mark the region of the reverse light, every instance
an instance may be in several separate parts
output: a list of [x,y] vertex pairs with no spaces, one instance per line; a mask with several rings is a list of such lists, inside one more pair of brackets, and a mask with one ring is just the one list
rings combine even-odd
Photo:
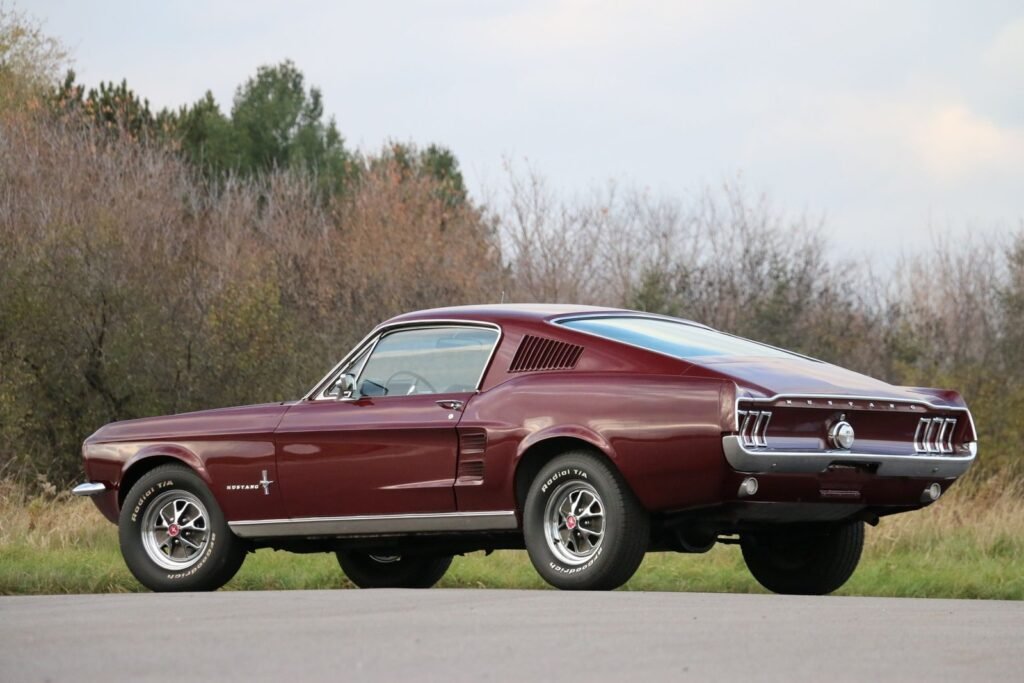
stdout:
[[757,492],[759,487],[757,479],[753,477],[746,477],[741,483],[738,492],[738,497],[742,498],[754,496]]

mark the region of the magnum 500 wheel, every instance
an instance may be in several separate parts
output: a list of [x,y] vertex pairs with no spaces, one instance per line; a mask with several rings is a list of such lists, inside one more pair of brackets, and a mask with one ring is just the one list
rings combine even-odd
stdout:
[[531,561],[541,577],[556,588],[583,590],[610,590],[620,586],[631,578],[643,559],[649,541],[649,521],[647,513],[615,471],[602,459],[584,451],[574,451],[557,457],[543,467],[534,479],[527,494],[523,517],[525,542]]
[[200,591],[215,590],[229,581],[241,566],[246,554],[246,547],[230,530],[216,501],[200,477],[190,469],[177,465],[165,465],[146,473],[131,489],[124,501],[119,520],[120,548],[129,570],[145,586],[155,591]]

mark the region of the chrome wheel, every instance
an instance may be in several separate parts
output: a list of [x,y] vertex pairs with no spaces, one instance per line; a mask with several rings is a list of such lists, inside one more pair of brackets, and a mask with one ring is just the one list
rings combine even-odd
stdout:
[[148,506],[142,520],[141,529],[142,544],[148,557],[155,563],[165,569],[179,571],[190,567],[199,561],[210,542],[210,533],[207,510],[198,497],[185,490],[175,490],[162,493]]
[[559,560],[569,565],[582,565],[597,553],[603,540],[605,524],[605,507],[595,488],[586,482],[572,481],[560,485],[548,499],[544,513],[546,542],[549,548]]

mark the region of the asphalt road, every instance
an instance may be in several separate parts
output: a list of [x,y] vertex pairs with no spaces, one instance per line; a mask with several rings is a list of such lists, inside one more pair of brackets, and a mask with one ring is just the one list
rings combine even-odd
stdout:
[[562,683],[659,680],[929,680],[1024,680],[1024,603],[1008,602],[671,593],[568,593],[552,591],[437,590],[362,590],[15,597],[0,598],[0,681],[290,681],[558,681]]

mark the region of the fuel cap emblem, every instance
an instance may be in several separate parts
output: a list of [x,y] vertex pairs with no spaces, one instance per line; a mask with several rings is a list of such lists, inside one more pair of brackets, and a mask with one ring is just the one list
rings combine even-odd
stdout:
[[855,439],[855,433],[853,428],[847,421],[839,421],[832,426],[828,435],[831,446],[838,449],[848,449],[852,447]]

